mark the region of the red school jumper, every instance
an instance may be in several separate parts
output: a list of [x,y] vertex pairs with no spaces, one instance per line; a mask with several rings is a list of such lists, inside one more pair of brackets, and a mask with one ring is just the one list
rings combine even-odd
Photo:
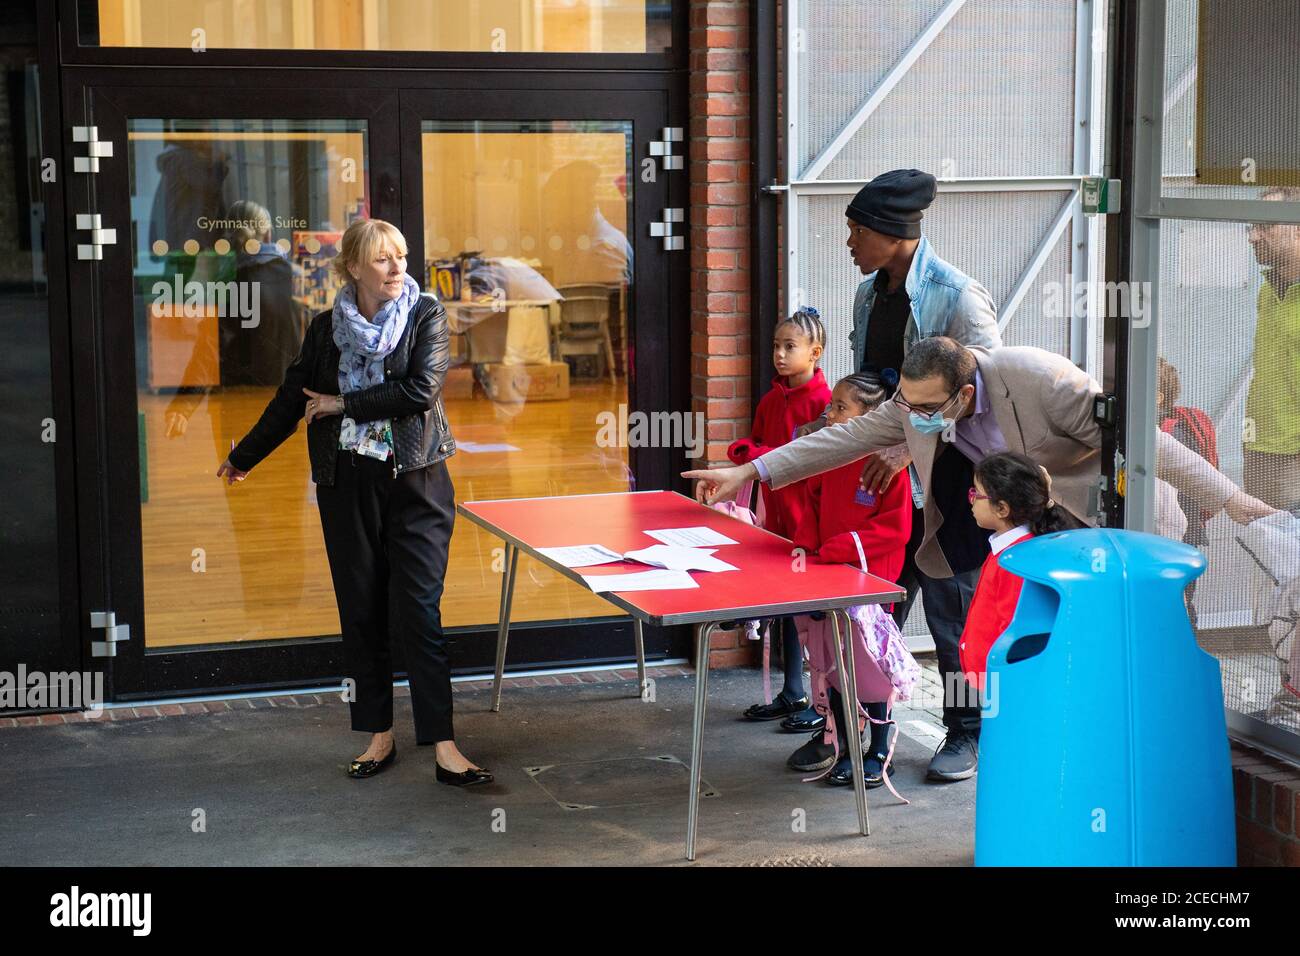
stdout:
[[1013,537],[1001,546],[993,549],[984,561],[959,644],[961,670],[965,674],[974,674],[977,689],[983,690],[988,652],[1011,623],[1023,585],[1023,579],[1000,566],[997,560],[1000,552],[1034,536],[1027,528],[1021,526],[1004,533]]
[[[754,414],[751,437],[736,440],[728,449],[728,457],[735,465],[745,464],[766,453],[791,441],[796,429],[818,418],[831,400],[831,393],[821,369],[817,368],[809,382],[795,388],[787,387],[784,376],[774,376],[771,389],[760,400]],[[761,483],[761,493],[766,515],[763,527],[787,538],[792,538],[806,507],[805,480],[774,490]]]
[[808,505],[793,537],[795,545],[815,554],[818,562],[860,565],[858,550],[851,533],[858,535],[871,574],[896,583],[903,568],[906,546],[910,536],[914,511],[908,470],[900,472],[883,492],[869,493],[858,487],[864,458],[810,478],[806,480]]

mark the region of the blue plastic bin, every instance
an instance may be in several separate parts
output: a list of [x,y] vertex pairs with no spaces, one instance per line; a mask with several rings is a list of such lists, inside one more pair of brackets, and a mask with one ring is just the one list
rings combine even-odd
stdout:
[[978,866],[1234,866],[1236,861],[1233,793],[1219,664],[1197,645],[1183,602],[1184,587],[1205,570],[1205,559],[1194,547],[1154,535],[1114,529],[1082,529],[1030,539],[1003,552],[1000,564],[1026,580],[1012,624],[989,652],[977,791],[975,861]]

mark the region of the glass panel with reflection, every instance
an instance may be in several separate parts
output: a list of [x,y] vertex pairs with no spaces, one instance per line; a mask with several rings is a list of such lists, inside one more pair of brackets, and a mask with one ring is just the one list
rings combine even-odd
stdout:
[[257,4],[238,0],[79,0],[79,41],[85,46],[210,50],[231,49],[424,51],[514,53],[662,53],[670,47],[671,2],[643,0],[373,0],[258,0]]
[[[625,443],[633,270],[630,165],[633,124],[621,121],[509,122],[427,121],[422,125],[425,275],[447,306],[452,333],[452,363],[443,392],[459,451],[449,464],[460,501],[634,490]],[[495,623],[502,566],[501,541],[460,520],[453,536],[442,618],[449,627]],[[612,605],[528,558],[520,558],[512,620],[568,620],[616,614]]]
[[231,488],[215,477],[215,469],[260,415],[298,350],[310,316],[331,306],[335,286],[327,268],[343,228],[367,211],[366,124],[356,121],[133,119],[127,125],[133,254],[145,615],[148,646],[192,645],[337,634],[338,621],[301,428],[243,482]]

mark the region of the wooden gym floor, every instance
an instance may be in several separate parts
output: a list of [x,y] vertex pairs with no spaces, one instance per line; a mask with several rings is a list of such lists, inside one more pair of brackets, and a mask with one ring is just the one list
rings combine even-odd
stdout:
[[[139,394],[146,432],[148,501],[140,505],[142,518],[146,644],[150,648],[338,634],[339,625],[307,458],[303,427],[241,483],[229,488],[214,475],[234,439],[242,437],[259,416],[273,390],[248,387],[216,390],[200,403],[182,436],[167,438],[165,421],[170,395]],[[568,401],[532,401],[517,408],[495,404],[481,395],[445,403],[457,441],[512,444],[519,452],[457,453],[448,461],[458,500],[573,494],[628,490],[626,449],[596,447],[597,414],[626,401],[626,384],[573,384]],[[503,560],[501,542],[458,516],[453,536],[442,607],[443,626],[482,625],[497,621]],[[514,621],[561,620],[615,615],[609,604],[530,559],[521,555],[512,615]]]

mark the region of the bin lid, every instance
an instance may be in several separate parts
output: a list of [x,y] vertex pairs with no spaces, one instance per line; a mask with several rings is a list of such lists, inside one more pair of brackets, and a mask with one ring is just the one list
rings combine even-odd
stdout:
[[1199,550],[1187,544],[1157,535],[1121,529],[1086,528],[1054,533],[1025,540],[1004,550],[998,557],[1000,566],[1025,579],[1040,583],[1062,592],[1084,587],[1109,586],[1116,579],[1137,583],[1174,582],[1180,589],[1204,572],[1207,560]]

